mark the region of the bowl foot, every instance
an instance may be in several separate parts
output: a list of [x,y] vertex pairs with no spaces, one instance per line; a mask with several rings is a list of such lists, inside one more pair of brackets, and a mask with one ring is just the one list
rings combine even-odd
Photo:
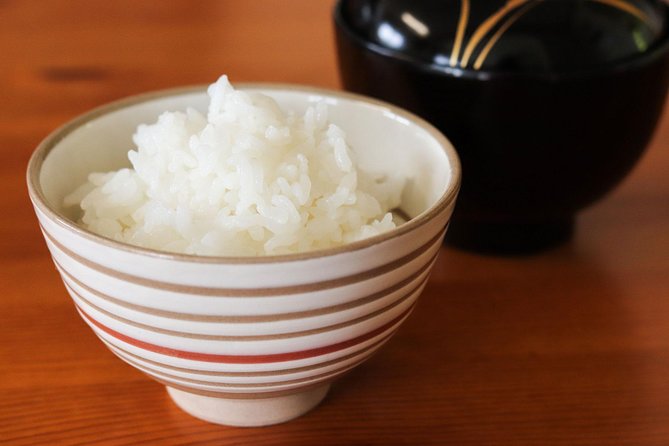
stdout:
[[574,232],[574,218],[569,218],[538,223],[524,223],[520,222],[506,223],[497,223],[463,220],[455,218],[451,223],[446,235],[446,244],[460,249],[482,253],[509,255],[520,255],[537,253],[557,246],[569,240]]
[[300,416],[312,409],[322,401],[330,388],[330,384],[325,384],[301,392],[273,397],[265,398],[220,398],[190,393],[167,386],[168,394],[179,407],[191,415],[202,420],[222,425],[250,427],[255,426],[265,426],[285,422]]

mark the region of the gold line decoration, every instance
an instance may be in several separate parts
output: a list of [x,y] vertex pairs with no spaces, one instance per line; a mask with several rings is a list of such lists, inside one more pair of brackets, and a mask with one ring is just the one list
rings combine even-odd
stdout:
[[211,388],[226,389],[239,389],[253,391],[252,389],[259,389],[286,386],[314,382],[333,378],[348,371],[369,359],[368,355],[354,362],[327,372],[295,379],[280,381],[274,381],[262,383],[237,383],[210,381],[195,379],[172,374],[161,370],[157,370],[139,363],[132,359],[126,357],[112,349],[113,353],[122,360],[150,376],[157,376],[170,381],[206,386]]
[[[297,388],[291,388],[267,392],[229,392],[201,389],[197,387],[191,387],[161,378],[155,375],[147,375],[153,380],[166,386],[166,387],[186,393],[206,396],[214,398],[235,399],[258,399],[271,398],[289,395],[321,387],[328,386],[327,382],[319,381],[313,384],[302,385]],[[147,373],[142,371],[143,374]]]
[[533,3],[529,3],[518,9],[498,30],[490,39],[485,46],[477,58],[473,66],[474,70],[479,70],[493,47],[501,37],[508,29],[511,26],[523,15],[539,3],[537,2]]
[[266,298],[311,292],[340,287],[371,279],[399,268],[413,260],[417,259],[435,246],[441,243],[442,231],[425,244],[401,258],[369,270],[334,279],[329,279],[319,282],[294,285],[271,288],[229,288],[207,287],[168,282],[137,276],[107,267],[81,256],[63,245],[41,225],[40,225],[46,241],[49,246],[55,248],[65,256],[84,266],[104,275],[136,285],[170,292],[190,294],[206,297],[249,297]]
[[[53,262],[63,278],[66,287],[71,288],[73,284],[96,298],[130,310],[154,316],[185,321],[213,323],[259,323],[291,320],[319,316],[353,309],[362,305],[366,305],[386,297],[391,294],[408,287],[427,272],[437,254],[435,254],[434,258],[408,277],[394,285],[369,295],[350,301],[326,307],[287,313],[279,313],[267,315],[242,315],[236,316],[214,315],[205,315],[163,310],[139,305],[113,297],[92,288],[79,280],[70,273],[54,258]],[[76,295],[83,295],[79,291]]]
[[476,30],[470,39],[465,49],[461,63],[462,68],[466,68],[470,58],[476,47],[491,29],[508,13],[512,10],[529,2],[531,0],[508,0],[506,5],[505,5],[483,22]]
[[633,15],[646,24],[649,25],[651,21],[650,17],[642,10],[631,4],[623,0],[590,0],[592,1],[613,7]]
[[169,364],[152,360],[133,353],[100,337],[99,338],[108,348],[115,352],[121,352],[123,355],[131,357],[150,366],[162,368],[173,371],[187,373],[204,376],[227,377],[259,377],[278,376],[296,373],[313,371],[351,359],[368,353],[372,353],[395,334],[396,330],[386,334],[384,337],[361,349],[337,358],[316,363],[311,365],[273,370],[257,371],[253,372],[245,371],[224,371],[206,370],[183,367],[179,367]]
[[458,58],[464,37],[464,34],[466,30],[469,17],[469,11],[470,9],[469,0],[461,0],[461,8],[457,31],[450,60],[450,66],[455,67],[458,62]]
[[[413,306],[420,293],[428,280],[429,276],[422,279],[418,285],[398,299],[381,308],[351,319],[325,326],[292,332],[257,335],[220,335],[193,333],[157,327],[123,317],[102,308],[89,301],[66,284],[66,288],[75,302],[75,306],[88,315],[90,310],[82,308],[80,301],[95,311],[121,324],[158,334],[180,338],[210,341],[237,342],[252,342],[268,340],[291,339],[320,334],[338,330],[352,326],[372,319],[400,306],[404,303],[409,302],[409,307]],[[402,308],[401,315],[407,310]],[[91,316],[92,319],[97,320]]]

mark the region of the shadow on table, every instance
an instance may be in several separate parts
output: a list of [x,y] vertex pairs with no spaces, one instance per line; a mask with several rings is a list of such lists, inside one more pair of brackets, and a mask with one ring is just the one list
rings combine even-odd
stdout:
[[[414,313],[397,335],[370,361],[341,380],[320,412],[321,416],[337,417],[343,424],[352,422],[367,426],[370,432],[379,432],[392,444],[403,444],[403,439],[413,439],[405,444],[436,444],[448,439],[454,444],[534,444],[547,439],[578,445],[585,438],[625,438],[647,428],[652,395],[647,380],[652,363],[641,349],[641,325],[633,311],[639,297],[625,290],[624,282],[604,265],[581,253],[573,246],[566,246],[546,254],[525,258],[494,258],[445,249],[438,261],[430,281]],[[355,408],[344,414],[334,413],[337,407]],[[374,445],[379,437],[369,437]]]

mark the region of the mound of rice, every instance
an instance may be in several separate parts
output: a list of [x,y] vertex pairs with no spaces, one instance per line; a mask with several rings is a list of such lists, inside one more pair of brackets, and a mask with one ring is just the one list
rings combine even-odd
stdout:
[[399,205],[403,183],[401,179],[372,175],[356,168],[355,158],[340,128],[328,122],[326,105],[322,103],[308,109],[302,117],[283,111],[273,99],[258,93],[237,91],[230,84],[225,75],[207,89],[210,99],[207,116],[193,109],[163,113],[154,124],[138,126],[133,138],[136,148],[127,154],[134,169],[125,168],[111,173],[91,173],[87,182],[65,199],[66,206],[80,206],[83,213],[80,224],[97,234],[134,245],[165,251],[203,255],[236,256],[272,255],[307,251],[335,246],[378,234],[396,227],[389,211]]

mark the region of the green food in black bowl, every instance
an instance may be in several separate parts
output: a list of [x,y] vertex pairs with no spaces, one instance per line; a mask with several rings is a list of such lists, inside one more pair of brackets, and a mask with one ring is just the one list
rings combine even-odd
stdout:
[[458,151],[463,164],[463,182],[459,204],[449,230],[449,243],[466,249],[500,253],[537,252],[570,239],[577,212],[608,193],[635,165],[648,143],[662,111],[669,81],[669,6],[658,0],[441,0],[339,0],[334,13],[341,77],[347,89],[396,103],[427,118],[449,137]]

